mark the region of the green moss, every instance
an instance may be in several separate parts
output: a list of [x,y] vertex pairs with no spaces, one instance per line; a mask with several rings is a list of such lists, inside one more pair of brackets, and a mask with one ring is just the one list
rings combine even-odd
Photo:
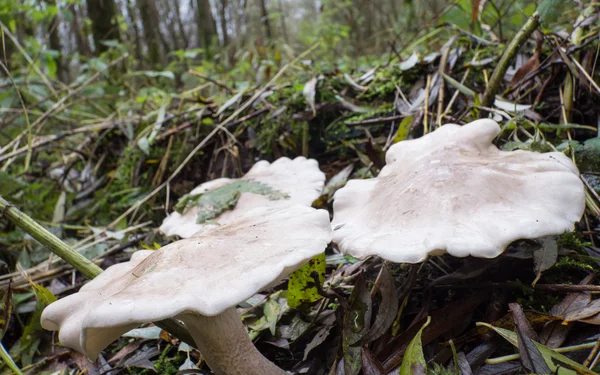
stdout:
[[260,126],[256,128],[257,134],[257,148],[262,154],[269,155],[273,154],[273,146],[276,145],[281,148],[294,151],[293,152],[299,155],[302,151],[302,145],[304,134],[304,128],[310,125],[305,121],[294,120],[292,116],[296,111],[288,107],[287,111],[272,119],[266,119]]
[[557,242],[558,247],[570,250],[581,251],[584,245],[582,238],[582,234],[577,232],[568,232],[559,236]]
[[580,270],[588,272],[595,272],[597,267],[593,264],[591,260],[585,259],[578,260],[567,256],[560,258],[558,262],[552,267],[552,270],[573,269]]
[[169,357],[168,355],[172,348],[172,345],[167,345],[160,355],[159,359],[155,361],[154,365],[159,374],[164,375],[174,375],[178,373],[178,369],[181,364],[183,360],[180,352],[176,352],[173,357]]
[[344,122],[346,123],[363,121],[364,120],[373,119],[381,117],[390,116],[395,114],[394,107],[393,103],[384,103],[375,110],[370,112],[357,114],[347,118]]
[[124,190],[131,187],[132,179],[139,163],[144,157],[143,152],[136,146],[129,145],[124,149],[117,168],[113,185],[111,191],[117,191]]

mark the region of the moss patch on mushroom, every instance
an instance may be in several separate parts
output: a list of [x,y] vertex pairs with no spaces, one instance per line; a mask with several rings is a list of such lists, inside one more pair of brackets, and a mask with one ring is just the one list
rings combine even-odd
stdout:
[[234,207],[239,199],[242,193],[250,193],[262,195],[271,200],[289,199],[288,195],[272,188],[269,185],[250,180],[239,180],[207,192],[198,194],[187,194],[182,197],[174,207],[175,211],[182,214],[191,207],[198,207],[199,209],[197,216],[196,223],[201,224],[206,222],[216,217],[223,212]]

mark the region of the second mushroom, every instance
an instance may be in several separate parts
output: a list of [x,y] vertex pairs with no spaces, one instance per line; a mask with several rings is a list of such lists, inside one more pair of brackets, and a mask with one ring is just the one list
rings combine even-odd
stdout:
[[504,152],[491,143],[500,132],[500,128],[495,121],[484,119],[461,126],[452,124],[443,126],[433,132],[415,140],[403,141],[391,147],[386,154],[386,164],[377,178],[349,181],[345,187],[337,191],[334,197],[333,240],[343,252],[361,258],[376,254],[392,262],[418,263],[426,259],[428,255],[447,253],[459,257],[472,256],[489,258],[499,256],[510,242],[520,239],[556,235],[573,230],[574,223],[580,220],[585,207],[584,187],[579,177],[577,168],[569,158],[559,152],[543,153],[524,151]]

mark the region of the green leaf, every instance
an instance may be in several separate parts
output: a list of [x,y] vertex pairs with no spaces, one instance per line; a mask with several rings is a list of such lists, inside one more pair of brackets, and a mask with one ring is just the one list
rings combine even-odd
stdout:
[[405,117],[401,122],[395,135],[393,141],[394,144],[407,139],[407,138],[409,134],[410,128],[414,119],[414,115],[410,115],[410,116]]
[[276,326],[282,314],[282,306],[278,302],[279,293],[274,293],[276,294],[271,295],[265,304],[263,310],[263,312],[267,322],[267,325],[272,336],[276,336]]
[[274,337],[276,333],[276,326],[282,315],[289,311],[289,306],[285,304],[281,305],[279,302],[280,292],[277,292],[270,295],[263,307],[263,316],[248,325],[250,332],[250,337],[254,338],[258,336],[260,332],[268,329]]
[[36,296],[36,306],[29,322],[22,332],[20,347],[21,359],[21,364],[24,366],[30,365],[41,341],[40,337],[35,334],[42,330],[41,323],[41,318],[42,312],[46,306],[58,299],[53,294],[53,293],[44,287],[33,282],[34,281],[29,281]]
[[[559,375],[598,375],[586,367],[555,351],[548,347],[533,341],[535,345],[541,353],[546,363],[553,373]],[[483,326],[493,330],[514,346],[518,348],[518,337],[516,333],[505,329],[495,327],[487,323],[477,322],[476,326]]]
[[242,193],[250,193],[262,195],[271,200],[289,199],[288,195],[276,190],[265,184],[250,180],[239,180],[204,193],[196,194],[187,194],[182,197],[175,206],[174,209],[181,214],[193,207],[199,207],[196,222],[200,224],[204,223],[216,217],[223,212],[234,207]]
[[245,91],[241,91],[235,95],[225,102],[219,109],[216,114],[216,116],[218,116],[224,112],[227,109],[239,101],[242,97]]
[[540,3],[537,10],[539,14],[540,18],[540,22],[544,24],[551,24],[555,22],[559,17],[562,13],[563,6],[566,2],[566,0],[545,0]]
[[461,83],[457,81],[453,78],[443,73],[442,72],[442,76],[447,82],[461,93],[467,96],[476,98],[475,97],[477,96],[475,92],[471,89]]
[[1,342],[0,343],[0,357],[2,360],[0,362],[4,362],[15,374],[19,375],[23,375],[23,374],[9,354],[6,350]]
[[315,280],[314,276],[315,272],[321,284],[325,281],[324,280],[326,262],[324,252],[312,259],[290,275],[288,286],[287,302],[290,307],[297,310],[303,303],[314,303],[322,298],[315,285]]
[[428,316],[425,323],[408,345],[401,365],[399,375],[415,375],[426,374],[427,367],[423,352],[421,338],[423,330],[428,326],[432,318]]

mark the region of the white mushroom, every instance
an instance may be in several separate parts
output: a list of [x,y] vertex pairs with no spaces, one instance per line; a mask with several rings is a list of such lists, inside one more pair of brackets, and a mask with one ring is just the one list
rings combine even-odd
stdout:
[[472,122],[466,125],[446,125],[419,139],[401,142],[391,147],[386,155],[386,164],[377,178],[349,181],[345,187],[337,191],[334,197],[333,240],[343,252],[360,258],[372,255],[378,255],[390,261],[414,263],[421,262],[428,256],[446,252],[457,257],[473,256],[489,258],[498,256],[513,240],[559,234],[571,230],[583,214],[585,203],[584,189],[575,166],[565,154],[554,152],[544,154],[526,151],[503,152],[491,143],[501,130],[496,122],[486,119]]
[[121,335],[139,324],[170,318],[180,319],[190,332],[207,363],[214,373],[232,375],[265,375],[286,373],[265,358],[253,345],[234,307],[261,290],[279,281],[298,268],[306,261],[324,251],[331,238],[331,230],[328,212],[300,205],[281,208],[260,208],[250,211],[228,224],[206,231],[203,235],[175,242],[156,251],[137,251],[130,261],[110,267],[98,277],[82,287],[79,292],[55,302],[46,308],[42,315],[42,327],[51,330],[59,330],[59,339],[66,346],[76,349],[91,358],[96,358],[100,351]]
[[[287,195],[287,199],[275,200],[270,200],[263,195],[250,193],[242,193],[233,210],[224,211],[213,220],[220,225],[225,224],[236,218],[242,213],[260,206],[287,206],[297,204],[310,206],[314,200],[320,196],[325,180],[325,174],[320,171],[317,160],[298,157],[292,160],[283,156],[272,163],[263,160],[258,162],[242,177],[238,179],[221,178],[203,183],[190,192],[190,195],[205,193],[236,181],[249,180],[265,184],[275,190]],[[197,224],[196,219],[199,209],[195,207],[191,207],[182,213],[172,212],[162,223],[160,231],[169,236],[177,235],[183,238],[191,237],[200,230],[206,227],[214,227],[216,223],[209,223]]]

